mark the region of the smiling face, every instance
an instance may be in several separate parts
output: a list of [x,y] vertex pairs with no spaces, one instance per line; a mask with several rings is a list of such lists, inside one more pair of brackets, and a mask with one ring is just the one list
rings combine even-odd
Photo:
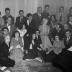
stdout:
[[5,42],[8,43],[10,42],[10,36],[8,35],[6,36],[5,37]]

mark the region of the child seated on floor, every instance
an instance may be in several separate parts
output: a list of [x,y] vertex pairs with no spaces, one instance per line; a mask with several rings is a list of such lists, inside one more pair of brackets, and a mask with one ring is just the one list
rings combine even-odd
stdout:
[[55,36],[55,39],[53,43],[53,50],[55,54],[57,54],[61,53],[63,48],[65,48],[65,46],[63,40],[61,40],[60,41],[59,36]]

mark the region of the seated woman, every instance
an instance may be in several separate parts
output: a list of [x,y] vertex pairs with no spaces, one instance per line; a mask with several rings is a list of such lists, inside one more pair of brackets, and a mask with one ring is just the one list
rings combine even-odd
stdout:
[[37,48],[41,47],[38,45],[40,44],[38,39],[37,41],[37,39],[35,33],[34,35],[33,33],[31,42],[29,46],[28,52],[29,53],[25,52],[25,57],[27,57],[23,59],[33,59],[37,57],[38,57],[38,49]]
[[72,72],[72,50],[71,52],[72,48],[72,40],[71,31],[69,30],[67,30],[65,34],[64,42],[65,46],[65,47],[61,53],[53,60],[54,65],[61,68],[62,69],[66,71],[64,72]]
[[14,34],[14,38],[12,38],[10,46],[10,50],[9,48],[10,52],[10,58],[16,61],[14,62],[17,62],[23,55],[23,51],[22,46],[23,48],[22,37],[21,39],[20,34],[17,30]]
[[8,57],[10,55],[9,51],[10,43],[10,36],[8,34],[6,37],[5,35],[4,41],[0,46],[0,64],[1,66],[12,67],[14,66],[15,62]]
[[64,42],[63,41],[59,39],[59,36],[55,36],[55,41],[54,39],[53,45],[54,49],[53,50],[55,54],[57,54],[61,53],[63,48],[65,48]]

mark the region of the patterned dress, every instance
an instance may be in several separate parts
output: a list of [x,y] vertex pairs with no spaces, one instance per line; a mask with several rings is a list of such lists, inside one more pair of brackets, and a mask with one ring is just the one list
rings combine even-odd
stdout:
[[22,48],[23,44],[21,38],[17,41],[13,38],[11,42],[11,46],[15,47],[10,51],[10,58],[14,60],[16,61],[14,62],[18,62],[21,58],[22,60],[23,54],[23,52],[21,48],[16,48],[17,45],[20,45]]

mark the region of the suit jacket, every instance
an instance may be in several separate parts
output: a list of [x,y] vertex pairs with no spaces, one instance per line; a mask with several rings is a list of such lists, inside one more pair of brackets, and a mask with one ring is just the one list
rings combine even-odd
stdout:
[[31,23],[30,22],[28,26],[26,23],[27,33],[31,34],[35,33],[36,29],[36,24],[34,20],[32,20]]
[[63,12],[61,16],[61,12],[57,12],[59,13],[56,13],[56,18],[60,24],[65,24],[67,21],[66,13],[64,11],[64,14]]
[[0,45],[0,57],[8,57],[9,55],[9,49],[8,45],[4,42]]
[[12,21],[11,25],[12,24],[14,24],[14,17],[10,15],[10,16],[7,17],[5,14],[2,18],[4,19],[4,24],[7,24],[7,21],[8,17],[11,17]]
[[72,45],[72,37],[71,35],[68,41],[66,36],[64,40],[64,42],[66,49],[70,48]]
[[40,16],[39,17],[37,13],[35,13],[34,15],[33,13],[33,18],[36,23],[36,29],[38,29],[38,28],[41,24],[42,19],[42,15]]
[[20,21],[20,16],[16,18],[16,21],[15,26],[19,28],[21,26],[24,24],[26,25],[26,22],[27,18],[23,16],[23,17]]
[[42,15],[43,18],[49,18],[50,16],[50,14],[45,12],[43,12]]

